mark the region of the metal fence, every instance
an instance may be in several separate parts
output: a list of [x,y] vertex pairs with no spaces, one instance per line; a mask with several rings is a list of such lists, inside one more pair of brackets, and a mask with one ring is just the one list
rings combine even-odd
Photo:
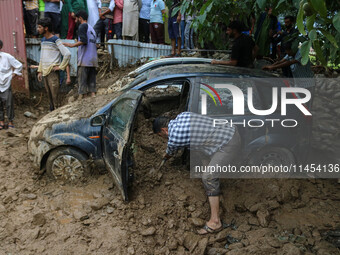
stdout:
[[167,45],[152,44],[148,43],[143,43],[136,41],[111,39],[107,42],[108,46],[108,50],[112,57],[112,59],[117,61],[119,67],[124,67],[128,65],[133,65],[139,60],[143,58],[156,58],[161,56],[165,56],[171,54],[171,46]]

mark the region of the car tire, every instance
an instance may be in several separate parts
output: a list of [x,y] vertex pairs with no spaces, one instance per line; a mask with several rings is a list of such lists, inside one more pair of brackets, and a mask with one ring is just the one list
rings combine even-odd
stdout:
[[261,150],[254,153],[249,157],[248,164],[251,165],[270,165],[277,166],[282,165],[287,166],[295,164],[295,160],[294,156],[288,149],[279,147],[266,147],[262,149]]
[[61,180],[68,183],[73,183],[82,180],[89,175],[89,169],[87,161],[89,157],[85,153],[81,151],[71,147],[61,147],[54,150],[50,153],[48,158],[46,162],[46,172],[48,176],[52,179],[57,180]]

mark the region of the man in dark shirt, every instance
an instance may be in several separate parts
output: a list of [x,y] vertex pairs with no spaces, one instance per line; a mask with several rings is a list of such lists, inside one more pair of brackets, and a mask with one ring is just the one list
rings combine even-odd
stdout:
[[255,44],[252,38],[242,33],[243,28],[243,24],[238,21],[234,21],[229,24],[227,29],[227,33],[230,38],[235,38],[232,48],[231,60],[227,61],[222,61],[212,60],[211,64],[215,64],[224,65],[244,67],[253,68],[253,52]]
[[80,100],[87,94],[91,94],[92,97],[95,97],[96,89],[96,67],[98,67],[97,53],[96,42],[96,35],[94,30],[91,25],[87,24],[88,15],[85,10],[81,10],[75,14],[77,23],[80,23],[79,27],[78,36],[78,42],[74,43],[64,43],[65,46],[70,47],[78,47],[78,77],[79,89],[78,91]]

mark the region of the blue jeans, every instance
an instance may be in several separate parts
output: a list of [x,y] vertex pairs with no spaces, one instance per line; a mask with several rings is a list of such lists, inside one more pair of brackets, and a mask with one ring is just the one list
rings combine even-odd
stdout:
[[186,48],[187,50],[191,50],[194,49],[193,36],[193,28],[192,30],[191,25],[192,21],[186,21],[185,32],[185,42]]
[[184,39],[185,24],[185,21],[183,20],[182,19],[180,24],[181,32],[181,39],[182,37],[181,45],[182,50],[184,47],[184,42],[185,44]]

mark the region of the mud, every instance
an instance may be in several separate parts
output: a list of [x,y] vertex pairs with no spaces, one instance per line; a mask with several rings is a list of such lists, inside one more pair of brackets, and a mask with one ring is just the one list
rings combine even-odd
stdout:
[[166,146],[165,141],[160,137],[153,134],[151,128],[152,118],[146,119],[139,114],[132,146],[135,160],[134,173],[135,177],[129,193],[130,203],[122,201],[120,193],[113,183],[110,173],[101,174],[95,173],[85,182],[73,186],[49,180],[46,175],[37,175],[32,166],[27,149],[27,143],[30,131],[36,120],[24,117],[23,113],[28,110],[40,118],[47,113],[48,105],[46,101],[34,108],[36,102],[28,100],[24,104],[16,105],[16,130],[0,130],[0,254],[171,254],[339,254],[335,230],[340,228],[340,187],[335,180],[286,180],[268,179],[264,180],[244,179],[240,180],[226,179],[222,181],[223,199],[221,203],[222,209],[222,220],[230,226],[217,234],[202,236],[195,234],[195,230],[209,218],[209,208],[202,184],[199,179],[191,179],[188,171],[182,164],[180,157],[176,157],[165,163],[161,170],[157,170]]

